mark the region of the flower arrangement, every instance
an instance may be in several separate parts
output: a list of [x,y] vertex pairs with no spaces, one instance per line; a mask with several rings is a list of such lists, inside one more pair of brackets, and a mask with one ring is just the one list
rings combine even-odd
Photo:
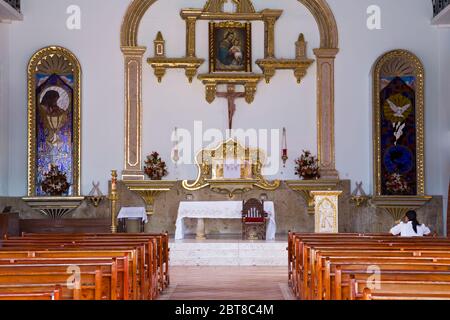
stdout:
[[389,193],[393,195],[403,194],[407,194],[409,193],[409,189],[407,181],[399,174],[397,173],[393,173],[389,175],[388,174],[386,181],[386,188]]
[[305,180],[311,180],[320,178],[319,169],[319,163],[317,158],[310,153],[312,152],[303,150],[303,155],[295,161],[296,165],[295,169],[297,169],[295,173]]
[[49,171],[44,174],[44,178],[41,185],[43,191],[47,194],[51,196],[61,196],[67,193],[71,185],[68,183],[66,174],[60,171],[57,165],[52,164]]
[[168,175],[167,167],[165,162],[163,161],[162,160],[158,152],[152,152],[151,154],[147,156],[147,160],[145,161],[145,165],[144,170],[148,177],[152,180],[160,180],[164,177]]

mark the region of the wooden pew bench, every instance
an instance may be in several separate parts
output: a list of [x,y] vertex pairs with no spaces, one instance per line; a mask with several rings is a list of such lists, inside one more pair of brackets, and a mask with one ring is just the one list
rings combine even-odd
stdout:
[[[155,288],[156,281],[155,270],[153,269],[154,263],[149,266],[147,262],[150,258],[148,257],[146,247],[148,243],[142,241],[138,242],[122,242],[112,243],[89,241],[91,242],[77,242],[69,241],[65,242],[53,241],[38,241],[28,242],[28,240],[21,241],[13,240],[3,241],[0,252],[5,250],[9,251],[13,250],[30,251],[42,251],[46,249],[67,251],[80,250],[102,251],[109,250],[137,250],[138,264],[138,275],[140,278],[139,284],[141,287],[141,299],[152,299],[156,297],[157,291]],[[135,282],[133,278],[133,286]]]
[[[4,285],[8,286],[22,284],[26,285],[35,284],[49,284],[55,286],[61,286],[63,290],[63,299],[84,300],[116,300],[117,272],[114,261],[110,263],[84,264],[79,264],[80,272],[80,288],[74,287],[69,290],[64,291],[67,286],[69,278],[72,274],[67,272],[72,265],[66,264],[24,264],[9,266],[11,265],[0,265],[0,286]],[[65,297],[64,294],[70,295]]]
[[[335,235],[317,234],[302,234],[290,233],[288,237],[288,280],[291,287],[298,298],[305,299],[351,299],[351,281],[358,281],[367,283],[371,268],[376,267],[381,273],[383,282],[395,281],[427,283],[430,288],[436,289],[428,282],[433,281],[448,282],[450,269],[450,240],[445,238],[402,238],[384,235],[339,234]],[[367,288],[359,288],[358,298],[363,298],[362,292]],[[372,292],[372,296],[376,295],[380,292]]]
[[[160,292],[170,284],[169,269],[169,238],[167,233],[164,234],[92,234],[51,234],[47,235],[31,234],[23,234],[21,239],[52,239],[65,240],[69,239],[76,240],[91,239],[89,240],[98,239],[105,239],[117,241],[126,240],[140,240],[144,239],[149,241],[155,239],[156,241],[156,248],[158,264],[157,270],[158,274],[159,288]],[[16,237],[9,239],[17,239]]]
[[352,292],[351,299],[354,300],[450,300],[450,282],[422,281],[381,281],[375,284],[380,289],[372,288],[367,288],[365,283],[360,281],[354,281],[352,284]]

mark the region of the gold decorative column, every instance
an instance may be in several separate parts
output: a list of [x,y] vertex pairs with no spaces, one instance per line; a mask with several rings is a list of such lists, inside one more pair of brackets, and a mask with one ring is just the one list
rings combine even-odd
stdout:
[[318,82],[317,86],[318,90],[317,103],[318,142],[318,156],[320,164],[321,174],[321,179],[339,179],[338,173],[335,167],[335,155],[334,100],[334,64],[335,58],[339,50],[337,49],[315,49],[314,52],[317,58],[317,74]]
[[201,10],[196,10],[192,9],[190,10],[182,10],[180,14],[182,18],[186,21],[186,57],[192,58],[196,58],[196,24],[198,16],[201,14]]
[[265,29],[265,48],[264,59],[275,59],[275,45],[274,41],[275,37],[275,24],[277,20],[281,15],[281,11],[277,10],[272,11],[267,9],[263,14],[264,25]]
[[125,166],[122,175],[122,179],[131,180],[144,180],[144,175],[142,168],[142,145],[141,141],[142,129],[142,95],[141,91],[142,83],[142,61],[146,48],[144,47],[121,47],[124,56],[125,64],[125,99],[126,103],[125,124]]
[[117,203],[118,199],[117,186],[117,171],[112,169],[111,174],[111,190],[109,198],[111,202],[111,232],[113,233],[117,233]]
[[315,233],[338,233],[338,199],[342,191],[313,191],[310,193],[314,196],[315,206]]

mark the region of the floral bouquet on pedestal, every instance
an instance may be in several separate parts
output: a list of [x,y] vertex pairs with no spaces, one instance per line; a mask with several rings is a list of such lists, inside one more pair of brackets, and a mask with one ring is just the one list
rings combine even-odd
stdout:
[[61,196],[67,193],[71,185],[68,183],[66,174],[60,171],[57,165],[51,164],[49,172],[44,174],[44,179],[41,185],[43,191],[47,194],[51,196]]
[[295,173],[305,180],[311,180],[320,178],[319,170],[319,166],[318,159],[314,156],[312,155],[310,151],[305,151],[304,149],[303,153],[300,158],[299,158],[295,161],[296,165],[295,169],[297,169]]
[[145,165],[144,170],[148,177],[152,180],[162,180],[162,178],[168,175],[167,167],[165,162],[160,157],[158,152],[152,152],[151,154],[147,156],[147,160],[145,161]]
[[386,188],[389,194],[392,195],[408,195],[410,191],[407,181],[400,174],[396,173],[391,173],[393,174],[388,175],[386,181]]

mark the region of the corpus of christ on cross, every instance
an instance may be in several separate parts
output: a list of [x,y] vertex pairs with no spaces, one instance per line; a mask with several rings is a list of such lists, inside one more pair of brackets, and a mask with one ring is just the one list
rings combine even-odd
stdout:
[[227,88],[227,92],[217,92],[216,95],[218,97],[227,99],[228,103],[228,122],[230,131],[232,129],[233,119],[234,115],[236,111],[236,105],[235,100],[239,98],[245,98],[245,95],[246,96],[244,92],[236,92],[235,87],[235,85],[228,84]]

